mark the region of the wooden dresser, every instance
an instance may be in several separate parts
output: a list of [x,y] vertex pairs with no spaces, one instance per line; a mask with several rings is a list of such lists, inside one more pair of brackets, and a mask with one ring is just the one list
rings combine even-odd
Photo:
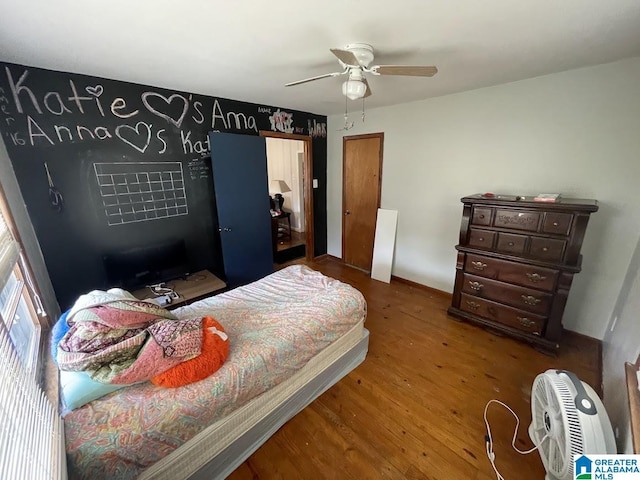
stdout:
[[581,248],[590,214],[598,210],[597,201],[563,198],[555,202],[535,202],[533,198],[498,195],[491,197],[479,194],[461,198],[464,205],[459,240],[454,294],[449,314],[535,344],[550,353],[558,348],[562,330],[562,317],[574,274],[581,271]]

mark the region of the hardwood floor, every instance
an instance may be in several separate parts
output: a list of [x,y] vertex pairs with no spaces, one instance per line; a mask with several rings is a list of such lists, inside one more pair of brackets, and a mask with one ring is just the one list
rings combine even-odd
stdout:
[[301,245],[305,245],[305,232],[299,232],[292,230],[290,236],[285,235],[277,240],[277,250],[280,251],[285,250]]
[[[387,284],[370,279],[366,274],[330,258],[306,264],[313,268],[356,287],[365,295],[368,305],[366,327],[370,332],[369,352],[365,362],[286,424],[228,478],[235,480],[256,479],[468,479],[487,480],[496,478],[485,453],[483,410],[488,400],[495,398],[507,403],[520,417],[521,423],[516,444],[522,449],[532,446],[526,430],[531,420],[530,391],[535,376],[550,368],[561,368],[573,371],[584,381],[601,391],[599,342],[574,334],[565,336],[565,344],[556,358],[550,357],[525,344],[492,334],[478,327],[456,321],[445,314],[451,298],[446,294],[426,291],[397,280]],[[489,412],[497,467],[506,479],[543,479],[544,471],[538,452],[522,457],[509,446],[516,420],[502,407],[491,406]]]

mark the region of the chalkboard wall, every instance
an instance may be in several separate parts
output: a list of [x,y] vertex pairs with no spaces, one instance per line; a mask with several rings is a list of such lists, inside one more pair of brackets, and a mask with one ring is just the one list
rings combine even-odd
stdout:
[[321,186],[313,191],[315,242],[315,255],[326,253],[326,117],[302,112],[76,74],[65,73],[0,62],[0,128],[43,254],[61,309],[67,309],[79,295],[92,289],[108,287],[102,256],[118,251],[179,239],[186,243],[190,266],[193,271],[206,268],[222,274],[222,264],[210,164],[207,135],[211,130],[256,135],[262,130],[309,135],[313,138],[313,174]]

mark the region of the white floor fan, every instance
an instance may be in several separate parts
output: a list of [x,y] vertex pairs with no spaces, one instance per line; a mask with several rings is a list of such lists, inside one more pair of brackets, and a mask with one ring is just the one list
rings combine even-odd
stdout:
[[573,470],[573,456],[584,454],[616,454],[616,446],[611,424],[601,400],[593,389],[574,374],[564,370],[554,370],[550,369],[536,377],[533,384],[531,401],[532,419],[529,429],[529,437],[538,448],[546,473],[545,480],[567,480],[575,478]]

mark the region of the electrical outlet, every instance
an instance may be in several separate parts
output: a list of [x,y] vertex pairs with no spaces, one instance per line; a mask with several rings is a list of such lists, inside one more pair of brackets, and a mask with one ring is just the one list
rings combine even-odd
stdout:
[[615,328],[618,318],[617,314],[614,318],[610,328],[610,332],[613,332]]
[[314,190],[316,188],[318,188],[318,179],[313,179],[313,186]]

